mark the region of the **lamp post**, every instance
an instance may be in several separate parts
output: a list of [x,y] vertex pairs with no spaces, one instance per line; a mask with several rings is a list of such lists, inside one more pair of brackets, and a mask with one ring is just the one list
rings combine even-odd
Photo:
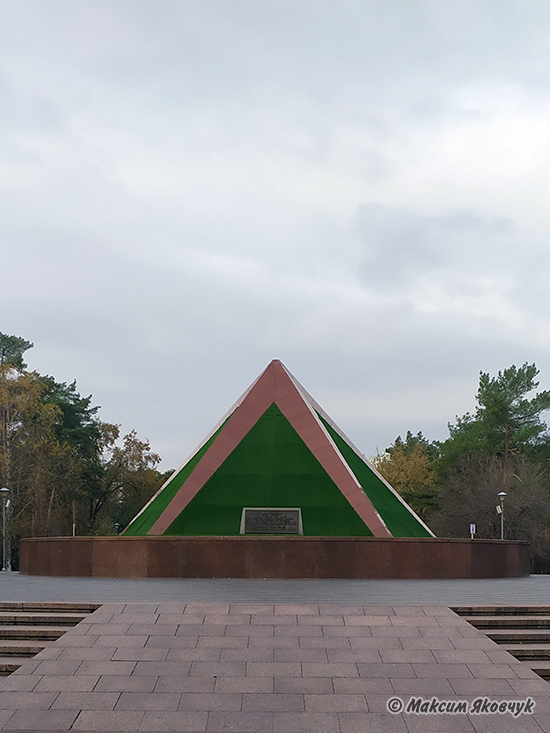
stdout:
[[6,514],[7,504],[9,500],[10,490],[5,487],[0,489],[0,493],[2,498],[2,535],[3,539],[2,552],[2,571],[7,571],[7,564],[6,541]]
[[508,493],[502,491],[497,494],[500,501],[500,506],[497,507],[497,511],[499,512],[501,520],[501,535],[500,539],[503,540],[504,538],[504,500]]

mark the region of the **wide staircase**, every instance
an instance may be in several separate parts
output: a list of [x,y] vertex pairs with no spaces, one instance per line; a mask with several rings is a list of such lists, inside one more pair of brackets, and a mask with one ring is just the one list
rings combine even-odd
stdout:
[[550,606],[537,605],[510,606],[506,605],[477,605],[451,607],[454,611],[516,658],[524,663],[546,681],[550,681]]
[[33,657],[98,608],[101,604],[81,603],[0,603],[0,676],[7,676],[16,670],[26,658]]

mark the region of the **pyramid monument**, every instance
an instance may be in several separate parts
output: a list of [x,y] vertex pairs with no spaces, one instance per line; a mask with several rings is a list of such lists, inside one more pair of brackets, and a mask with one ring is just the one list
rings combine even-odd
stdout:
[[356,537],[434,537],[433,533],[343,433],[279,360],[273,360],[190,457],[166,482],[123,531],[124,536],[164,535],[171,536],[227,536],[243,534],[301,534],[311,536]]

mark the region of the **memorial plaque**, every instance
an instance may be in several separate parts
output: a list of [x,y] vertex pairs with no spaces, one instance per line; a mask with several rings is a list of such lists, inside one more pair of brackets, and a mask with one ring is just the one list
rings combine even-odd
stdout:
[[241,523],[241,534],[303,534],[300,508],[243,508]]

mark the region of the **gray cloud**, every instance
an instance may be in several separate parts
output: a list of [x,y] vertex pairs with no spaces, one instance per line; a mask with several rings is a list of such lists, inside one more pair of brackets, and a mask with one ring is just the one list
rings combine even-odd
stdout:
[[547,214],[549,33],[548,9],[535,0],[523,3],[414,1],[250,0],[81,0],[6,0],[0,7],[0,269],[0,330],[33,340],[28,364],[66,381],[77,377],[80,390],[102,405],[102,416],[149,437],[168,465],[178,464],[273,357],[281,358],[362,449],[371,454],[408,429],[443,438],[448,420],[472,407],[478,372],[534,360],[550,379]]

